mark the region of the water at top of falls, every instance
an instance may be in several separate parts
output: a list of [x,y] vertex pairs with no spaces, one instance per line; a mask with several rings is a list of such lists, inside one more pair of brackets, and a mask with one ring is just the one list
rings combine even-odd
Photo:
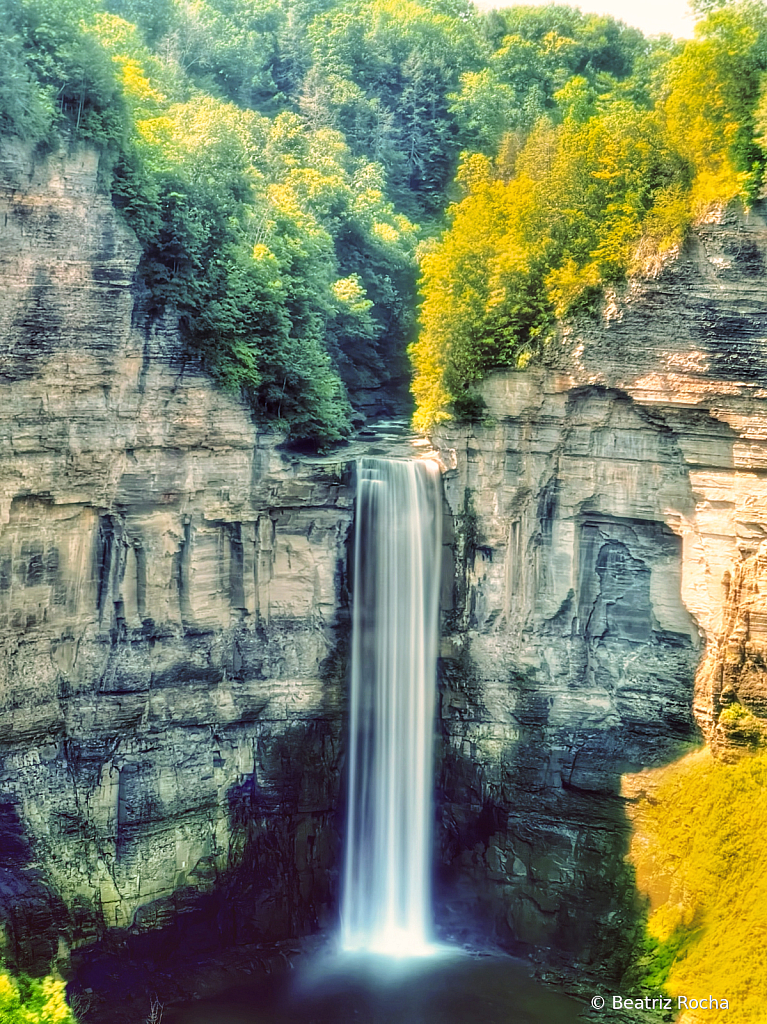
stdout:
[[433,741],[441,538],[440,473],[436,461],[363,458],[358,464],[353,593],[348,823],[342,898],[342,948],[398,956],[424,955],[432,951],[431,896],[431,832],[433,769]]

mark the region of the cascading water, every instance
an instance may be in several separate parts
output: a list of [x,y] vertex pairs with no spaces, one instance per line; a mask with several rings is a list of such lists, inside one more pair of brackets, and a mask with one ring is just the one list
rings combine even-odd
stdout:
[[430,856],[431,852],[432,764],[441,538],[440,475],[437,462],[366,458],[359,461],[356,517],[351,681],[349,809],[342,911],[342,943],[345,949],[404,956],[428,953],[431,937]]

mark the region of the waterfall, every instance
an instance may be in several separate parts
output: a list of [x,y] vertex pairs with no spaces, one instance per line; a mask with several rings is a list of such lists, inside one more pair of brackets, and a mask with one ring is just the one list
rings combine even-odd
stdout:
[[434,715],[441,538],[440,476],[437,462],[366,458],[359,461],[354,556],[348,825],[342,901],[342,941],[344,948],[402,956],[428,953],[431,936],[431,837]]

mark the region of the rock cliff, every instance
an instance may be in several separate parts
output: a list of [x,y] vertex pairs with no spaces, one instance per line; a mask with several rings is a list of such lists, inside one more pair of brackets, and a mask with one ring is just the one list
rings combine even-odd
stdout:
[[[278,436],[259,429],[236,398],[218,391],[185,355],[170,324],[142,324],[135,286],[138,245],[98,186],[97,159],[86,150],[35,160],[20,147],[1,152],[0,344],[0,907],[6,955],[26,967],[45,969],[52,958],[105,936],[156,935],[172,945],[294,936],[333,920],[338,876],[347,600],[347,547],[353,507],[351,459],[297,461],[280,452]],[[756,742],[767,714],[765,607],[767,520],[767,318],[764,220],[754,212],[704,224],[661,274],[610,298],[600,319],[570,325],[536,370],[495,375],[483,385],[488,414],[480,424],[443,426],[434,438],[445,466],[446,523],[440,680],[438,794],[441,922],[447,931],[491,934],[506,945],[618,973],[627,958],[637,914],[635,887],[623,859],[629,842],[621,775],[670,761],[707,736],[723,750]]]
[[700,740],[699,730],[721,748],[756,742],[767,707],[764,630],[766,545],[767,337],[767,227],[761,212],[712,216],[655,279],[639,281],[608,299],[601,318],[572,324],[548,350],[544,369],[496,374],[483,384],[486,414],[481,424],[441,426],[435,439],[445,465],[446,496],[457,534],[452,603],[442,650],[442,885],[448,925],[473,916],[508,945],[559,950],[593,969],[617,970],[625,963],[638,911],[625,862],[627,827],[620,775],[668,762]]
[[[5,147],[2,156],[0,295],[0,733],[0,906],[6,954],[23,966],[44,970],[59,950],[90,943],[111,928],[138,931],[170,925],[189,942],[177,919],[191,909],[198,940],[278,938],[315,929],[334,907],[343,659],[346,628],[345,564],[353,493],[344,464],[308,467],[279,455],[279,436],[260,432],[238,400],[221,392],[185,358],[173,330],[136,322],[134,284],[139,247],[98,185],[98,158],[86,149],[35,161],[23,147]],[[199,893],[213,894],[201,911]]]

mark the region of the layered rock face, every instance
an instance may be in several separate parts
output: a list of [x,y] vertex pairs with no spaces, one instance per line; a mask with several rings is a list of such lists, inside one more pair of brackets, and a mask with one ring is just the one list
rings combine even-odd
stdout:
[[767,632],[764,625],[767,620],[767,542],[761,541],[755,554],[747,555],[752,545],[744,546],[743,559],[723,575],[724,603],[721,626],[711,643],[697,676],[695,705],[703,728],[714,752],[727,759],[739,756],[742,750],[756,747],[767,741]]
[[0,754],[0,906],[7,954],[25,967],[46,968],[59,947],[87,944],[110,928],[158,928],[199,903],[199,891],[218,893],[196,927],[231,938],[277,938],[316,928],[333,912],[335,893],[343,645],[346,633],[345,563],[353,492],[344,465],[297,466],[277,452],[279,437],[259,433],[245,408],[185,361],[173,331],[144,330],[132,323],[138,245],[97,185],[97,158],[86,150],[36,163],[22,148],[3,152],[0,324]]
[[[495,375],[482,386],[488,415],[481,425],[441,427],[435,440],[446,466],[446,494],[456,532],[453,604],[443,642],[442,889],[454,923],[473,915],[507,944],[556,949],[597,969],[620,969],[637,911],[625,862],[627,824],[620,791],[620,775],[671,761],[701,739],[692,715],[705,736],[751,742],[767,709],[763,627],[767,488],[764,477],[767,431],[767,273],[767,228],[759,213],[704,224],[662,274],[611,297],[600,320],[573,325],[549,351],[547,369]],[[728,706],[737,727],[723,730],[721,712]]]
[[[0,907],[7,954],[23,966],[44,969],[60,949],[86,945],[114,929],[188,943],[296,935],[332,921],[337,891],[342,713],[348,621],[346,584],[354,480],[347,461],[290,461],[233,397],[221,393],[185,357],[172,329],[135,323],[137,244],[98,188],[95,156],[84,151],[36,163],[22,149],[2,153],[4,235],[0,267],[0,521]],[[489,415],[481,424],[443,426],[435,439],[445,466],[446,517],[438,795],[441,923],[455,933],[468,922],[512,948],[555,950],[594,967],[617,971],[625,960],[637,912],[633,882],[623,863],[628,834],[620,776],[676,758],[705,734],[721,747],[750,743],[767,713],[765,614],[767,514],[767,319],[764,221],[753,214],[703,226],[657,279],[637,284],[608,303],[601,321],[574,325],[548,353],[548,367],[493,376],[483,387]]]

